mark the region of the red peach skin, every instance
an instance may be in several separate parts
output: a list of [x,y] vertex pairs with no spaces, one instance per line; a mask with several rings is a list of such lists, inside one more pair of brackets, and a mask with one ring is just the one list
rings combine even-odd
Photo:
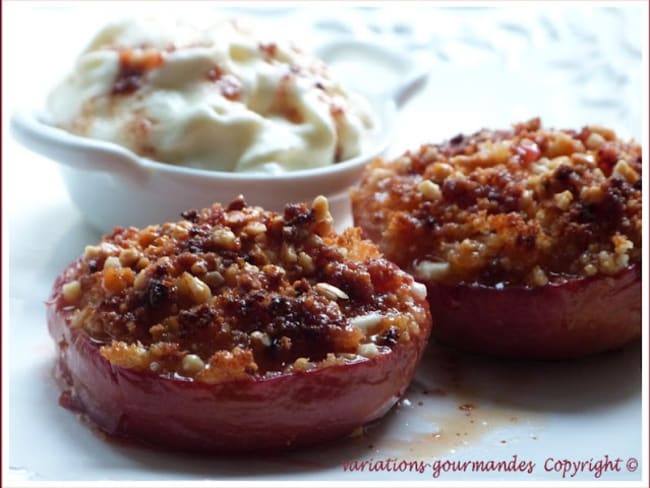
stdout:
[[105,432],[176,450],[232,453],[284,449],[315,444],[347,435],[356,429],[383,416],[402,395],[410,382],[429,335],[431,322],[420,324],[420,334],[407,344],[400,343],[389,353],[348,365],[336,365],[304,372],[286,373],[267,379],[248,379],[212,384],[173,378],[165,378],[116,366],[100,355],[98,347],[86,334],[69,328],[69,313],[55,305],[65,279],[65,273],[56,281],[47,315],[49,331],[59,346],[61,372],[71,388],[72,402]]
[[621,347],[641,337],[641,265],[633,265],[613,276],[596,276],[572,280],[560,285],[548,285],[536,288],[510,288],[500,289],[477,285],[465,285],[445,286],[427,283],[428,295],[431,311],[436,318],[433,336],[442,342],[465,350],[495,355],[536,359],[552,359],[573,358]]

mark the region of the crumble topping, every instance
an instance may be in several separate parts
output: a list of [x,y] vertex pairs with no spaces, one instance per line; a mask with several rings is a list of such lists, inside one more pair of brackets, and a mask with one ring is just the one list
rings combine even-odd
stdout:
[[247,377],[260,377],[291,371],[302,371],[334,364],[360,361],[390,352],[398,344],[410,341],[430,319],[424,299],[425,288],[383,257],[373,243],[361,239],[361,229],[349,229],[339,236],[334,232],[326,198],[317,197],[310,208],[303,204],[288,205],[282,215],[248,205],[241,196],[225,208],[217,204],[207,209],[183,212],[184,220],[143,228],[117,228],[97,245],[87,247],[83,256],[66,274],[66,281],[54,299],[57,307],[65,312],[70,329],[87,335],[100,346],[100,353],[112,363],[126,368],[212,383]]
[[533,119],[507,130],[482,130],[470,136],[459,135],[441,144],[427,144],[390,162],[377,160],[366,169],[360,187],[352,192],[355,221],[376,242],[387,257],[422,280],[447,284],[474,283],[500,287],[513,285],[534,287],[597,274],[611,275],[641,260],[641,147],[634,142],[621,141],[612,130],[597,126],[585,127],[579,131],[543,129],[539,119]]

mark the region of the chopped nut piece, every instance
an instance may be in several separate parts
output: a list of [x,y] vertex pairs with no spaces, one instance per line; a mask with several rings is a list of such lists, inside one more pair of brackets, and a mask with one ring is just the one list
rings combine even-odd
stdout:
[[243,233],[248,236],[256,236],[259,234],[265,233],[267,229],[265,224],[260,222],[253,222],[244,227]]
[[549,143],[545,153],[547,157],[552,158],[559,156],[568,155],[577,152],[583,152],[585,148],[581,141],[573,138],[569,135],[563,132],[558,131],[551,134],[549,138]]
[[453,168],[450,164],[444,163],[434,163],[431,167],[431,172],[432,176],[436,179],[443,179],[447,177],[453,173]]
[[616,133],[612,130],[608,128],[602,126],[596,125],[592,125],[587,128],[594,134],[598,134],[608,141],[614,141],[616,138]]
[[421,283],[417,282],[413,282],[412,287],[417,297],[424,300],[427,296],[427,289],[425,285]]
[[308,254],[302,251],[298,255],[298,264],[302,267],[304,272],[308,274],[314,273],[315,269],[312,258]]
[[605,193],[600,187],[595,186],[591,187],[586,187],[582,189],[580,194],[580,198],[584,203],[589,204],[596,204],[602,201],[605,196]]
[[535,266],[532,271],[532,275],[531,279],[533,286],[542,286],[548,284],[548,278],[546,274],[539,266]]
[[225,280],[221,273],[217,271],[211,271],[206,273],[203,277],[204,282],[211,287],[217,288],[225,282]]
[[590,166],[594,164],[595,164],[595,159],[593,155],[591,154],[575,153],[571,155],[571,157],[572,161],[579,164],[589,165]]
[[350,324],[352,327],[356,327],[360,329],[365,333],[366,333],[380,323],[384,319],[384,315],[376,312],[372,313],[355,317],[351,319]]
[[625,237],[620,235],[621,234],[617,234],[612,237],[612,242],[615,247],[614,249],[616,254],[625,254],[630,250],[634,248],[634,243]]
[[103,285],[104,289],[114,294],[120,293],[134,283],[134,272],[129,268],[121,268],[119,265],[119,261],[116,257],[117,262],[117,266],[113,264],[104,267]]
[[189,232],[192,226],[192,223],[188,221],[181,221],[173,225],[172,236],[177,239],[185,239],[189,236]]
[[207,267],[205,262],[203,261],[197,261],[192,265],[190,269],[193,274],[196,275],[201,275],[206,273],[207,271]]
[[185,372],[191,374],[195,374],[204,369],[205,365],[202,359],[198,356],[194,354],[188,354],[183,358],[182,363],[182,367]]
[[596,150],[600,148],[605,142],[605,139],[600,134],[596,133],[591,133],[587,139],[586,142],[587,148],[591,150]]
[[142,270],[148,266],[150,262],[148,258],[140,258],[136,264],[136,269],[138,270]]
[[266,333],[258,331],[253,331],[250,335],[253,340],[258,342],[262,344],[262,345],[266,347],[270,347],[271,345],[271,341],[269,337]]
[[120,252],[119,259],[120,264],[125,267],[131,266],[136,263],[141,257],[139,252],[134,249],[130,248],[128,249],[124,249]]
[[617,272],[629,266],[629,255],[627,254],[616,254],[615,256],[616,268],[617,268],[615,272]]
[[388,171],[390,170],[378,168],[371,173],[369,177],[373,180],[372,181],[376,182],[381,180],[392,176],[392,172]]
[[75,303],[79,298],[81,294],[81,286],[78,280],[74,280],[63,285],[62,290],[63,298],[69,303]]
[[121,267],[121,263],[119,258],[115,256],[110,256],[105,260],[104,267],[105,270],[109,268],[119,268]]
[[395,160],[393,164],[401,166],[404,169],[408,169],[406,168],[410,167],[411,163],[410,159],[406,157],[400,157]]
[[326,283],[317,283],[314,287],[315,291],[316,291],[321,295],[332,300],[342,299],[345,300],[349,299],[349,296],[344,292],[338,288],[330,284]]
[[219,228],[213,232],[213,242],[218,246],[225,249],[232,250],[236,250],[239,246],[235,235],[230,229]]
[[628,183],[633,184],[637,182],[640,178],[640,175],[624,160],[619,160],[615,167],[614,166],[613,174],[621,177],[625,179]]
[[309,369],[312,365],[308,358],[302,357],[300,357],[295,360],[293,365],[295,369],[299,371],[303,371]]
[[357,353],[362,356],[369,358],[373,358],[379,355],[379,350],[375,343],[368,343],[366,344],[361,344],[358,346]]
[[616,273],[619,269],[617,265],[616,261],[613,256],[605,251],[601,251],[598,255],[598,259],[600,270],[607,274],[612,274]]
[[333,219],[329,210],[329,204],[327,200],[324,196],[317,196],[312,203],[312,213],[314,221],[314,232],[319,235],[324,236],[333,232]]
[[134,285],[135,289],[142,289],[146,286],[147,282],[147,279],[146,272],[143,268],[136,276],[134,280]]
[[71,329],[77,329],[83,327],[84,321],[87,317],[86,309],[82,310],[76,309],[72,315],[69,322]]
[[100,247],[98,246],[89,245],[85,247],[84,253],[84,257],[87,259],[94,259],[100,256]]
[[298,259],[298,255],[297,255],[293,246],[289,245],[285,243],[282,243],[281,252],[281,256],[284,261],[288,263],[296,263]]
[[435,201],[441,199],[442,193],[439,186],[435,183],[430,180],[424,180],[418,185],[418,189],[423,195],[427,200]]
[[573,194],[567,190],[563,192],[556,194],[554,197],[556,204],[560,209],[565,210],[569,207],[573,198]]
[[436,281],[445,276],[449,272],[450,268],[450,264],[447,262],[434,262],[423,260],[425,261],[421,261],[415,265],[415,274],[422,279]]
[[191,299],[194,303],[199,304],[207,302],[212,296],[210,288],[200,279],[186,272],[184,272],[178,281],[178,285],[179,293]]

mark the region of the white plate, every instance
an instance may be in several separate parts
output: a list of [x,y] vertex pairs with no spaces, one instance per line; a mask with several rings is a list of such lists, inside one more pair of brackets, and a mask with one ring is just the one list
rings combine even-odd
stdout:
[[[73,414],[57,405],[58,389],[51,376],[55,350],[45,330],[43,302],[53,278],[83,246],[97,238],[64,201],[50,209],[32,213],[30,221],[12,225],[18,233],[12,243],[12,268],[23,272],[11,275],[10,398],[11,479],[48,480],[187,480],[216,479],[400,479],[431,480],[438,462],[455,461],[511,462],[536,463],[533,472],[471,472],[440,472],[439,479],[561,479],[562,472],[546,472],[544,466],[557,466],[547,459],[578,461],[609,459],[640,459],[641,425],[640,394],[640,357],[638,345],[583,361],[551,363],[496,360],[459,354],[436,347],[430,348],[406,397],[388,417],[361,436],[325,446],[284,455],[246,457],[242,459],[195,458],[108,440]],[[354,472],[346,471],[346,463],[386,463],[393,472],[383,470]],[[602,479],[619,480],[639,479],[639,472],[629,472],[621,462],[624,471],[603,473]],[[423,472],[394,472],[405,468],[407,461],[423,462]],[[593,480],[595,472],[579,472],[574,479]],[[68,222],[57,230],[47,229],[48,221],[64,222]],[[26,246],[22,237],[29,230],[34,239]]]
[[[4,481],[79,480],[276,480],[432,480],[434,466],[424,466],[424,472],[399,472],[402,460],[417,460],[447,468],[452,461],[511,462],[535,462],[533,472],[474,472],[470,463],[464,472],[440,472],[439,480],[562,480],[562,472],[551,471],[557,461],[583,462],[586,469],[608,456],[620,470],[602,473],[602,480],[641,480],[641,473],[630,459],[641,459],[641,363],[638,345],[578,362],[538,363],[494,360],[430,349],[405,400],[379,424],[360,437],[286,455],[234,459],[212,458],[200,459],[109,441],[57,404],[58,390],[51,377],[54,347],[46,332],[44,303],[55,276],[90,243],[99,238],[70,202],[54,164],[24,150],[3,133],[4,221],[9,231],[8,242],[8,314],[3,322],[3,357],[9,409],[3,417],[3,435],[8,435],[8,467]],[[567,26],[579,18],[555,9],[453,13],[449,9],[359,12],[353,8],[340,17],[356,20],[395,39],[407,15],[412,21],[411,39],[442,55],[428,88],[401,113],[394,154],[405,147],[489,125],[496,127],[523,117],[542,115],[550,125],[575,126],[589,122],[612,123],[625,137],[642,134],[637,112],[622,110],[621,102],[639,87],[640,57],[614,49],[628,41],[640,14],[615,15],[589,7],[590,23],[581,23],[576,33]],[[78,4],[79,14],[35,5],[15,5],[6,10],[14,16],[6,34],[17,49],[5,57],[8,78],[3,116],[5,130],[8,112],[30,98],[30,93],[43,93],[49,85],[34,81],[47,67],[24,59],[44,59],[38,45],[29,44],[31,27],[50,36],[55,47],[63,44],[51,31],[61,32],[85,11]],[[334,26],[325,8],[317,13],[296,11],[306,30]],[[628,77],[627,86],[592,69],[597,59]],[[581,96],[595,91],[610,102],[590,106]],[[600,41],[604,47],[585,64],[583,54]],[[594,480],[597,472],[586,470],[566,479]],[[363,471],[345,471],[352,461],[368,461]],[[469,32],[488,40],[487,47],[473,43]],[[544,17],[555,30],[554,37],[546,31]],[[389,460],[383,471],[377,462]],[[527,38],[518,44],[508,41]],[[552,64],[562,57],[564,64]]]

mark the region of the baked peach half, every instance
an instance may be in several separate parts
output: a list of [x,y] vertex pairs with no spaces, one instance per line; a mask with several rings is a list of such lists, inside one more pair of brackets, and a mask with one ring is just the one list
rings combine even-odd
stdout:
[[358,228],[335,234],[325,198],[318,197],[310,208],[304,204],[288,205],[283,215],[248,206],[241,197],[225,208],[217,204],[204,210],[185,212],[183,221],[144,228],[117,228],[68,267],[56,280],[47,312],[49,331],[58,345],[60,370],[66,403],[79,410],[105,432],[172,449],[230,453],[284,449],[313,444],[344,436],[384,415],[405,392],[428,338],[432,322],[423,285],[382,257],[373,243],[362,240]]
[[483,130],[469,136],[459,135],[441,144],[429,144],[389,162],[377,160],[368,167],[358,188],[352,190],[354,221],[378,244],[384,255],[427,285],[430,308],[436,320],[433,336],[458,348],[489,354],[529,358],[550,359],[578,357],[620,347],[641,337],[641,148],[637,143],[621,141],[610,129],[594,126],[575,131],[543,129],[538,118],[503,130]]

